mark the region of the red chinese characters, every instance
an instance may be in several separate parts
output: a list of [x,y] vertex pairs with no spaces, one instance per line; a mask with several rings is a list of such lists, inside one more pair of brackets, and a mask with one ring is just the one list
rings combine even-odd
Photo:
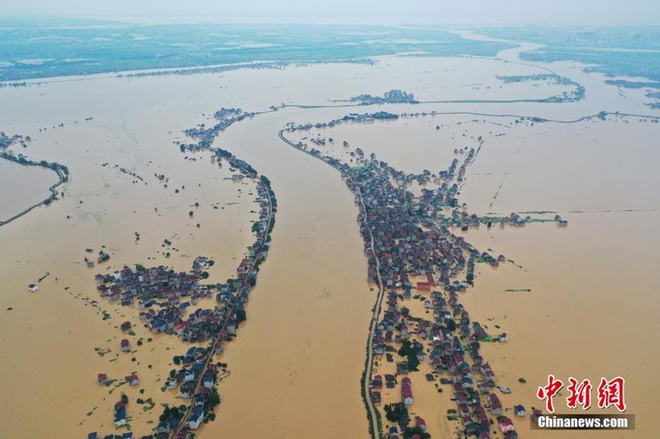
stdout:
[[579,383],[574,377],[570,377],[567,389],[569,391],[569,395],[566,399],[568,407],[572,409],[576,408],[578,404],[582,406],[583,410],[588,410],[591,406],[591,394],[592,386],[588,378]]
[[554,409],[553,398],[559,391],[563,386],[563,381],[555,379],[554,375],[550,374],[548,377],[548,385],[538,388],[537,393],[537,397],[542,400],[546,400],[546,410],[550,413],[554,413]]
[[607,408],[614,405],[620,412],[624,412],[626,408],[624,393],[625,381],[623,377],[616,377],[609,381],[602,377],[597,390],[598,392],[598,408]]
[[[602,377],[597,389],[598,407],[604,409],[614,406],[621,412],[626,411],[625,394],[625,379],[619,376],[608,381],[606,378]],[[571,409],[576,409],[579,405],[584,410],[588,410],[592,404],[592,385],[589,379],[579,381],[573,377],[569,377],[567,389],[569,394],[566,398],[567,407]],[[565,384],[550,373],[547,385],[538,387],[537,393],[537,397],[541,400],[545,401],[547,412],[554,413],[554,406],[553,399],[559,392]]]

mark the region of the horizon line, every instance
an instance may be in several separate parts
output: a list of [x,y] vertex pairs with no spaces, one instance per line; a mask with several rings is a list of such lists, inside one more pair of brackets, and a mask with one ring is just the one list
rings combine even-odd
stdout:
[[359,19],[342,18],[296,17],[234,17],[187,15],[148,15],[144,14],[130,15],[109,15],[105,14],[91,15],[32,13],[0,13],[0,19],[40,19],[63,20],[86,20],[102,22],[115,22],[127,25],[148,25],[200,24],[273,25],[320,25],[343,26],[379,26],[392,27],[437,26],[460,27],[472,26],[483,27],[491,26],[512,27],[537,26],[548,27],[660,27],[660,23],[600,22],[571,22],[549,21],[544,22],[534,21],[491,22],[445,21],[414,21],[398,22],[390,20],[377,20],[367,21]]

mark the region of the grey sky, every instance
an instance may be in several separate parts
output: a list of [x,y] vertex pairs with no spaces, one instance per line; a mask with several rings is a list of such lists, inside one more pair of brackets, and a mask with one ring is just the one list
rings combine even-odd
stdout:
[[417,23],[468,24],[525,24],[529,23],[568,24],[651,24],[660,25],[660,6],[657,0],[485,0],[257,0],[60,0],[56,1],[40,0],[0,0],[0,14],[36,14],[91,17],[179,17],[184,21],[193,21],[199,19],[218,21],[249,21],[312,22],[394,24]]

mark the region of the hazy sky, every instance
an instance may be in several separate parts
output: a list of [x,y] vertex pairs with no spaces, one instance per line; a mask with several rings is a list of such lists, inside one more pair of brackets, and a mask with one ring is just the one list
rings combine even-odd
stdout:
[[217,21],[296,21],[380,24],[434,23],[453,24],[523,24],[529,23],[568,24],[651,24],[660,25],[660,8],[658,0],[450,0],[232,0],[18,0],[0,0],[0,14],[30,14],[90,17],[180,17],[186,21],[199,18]]

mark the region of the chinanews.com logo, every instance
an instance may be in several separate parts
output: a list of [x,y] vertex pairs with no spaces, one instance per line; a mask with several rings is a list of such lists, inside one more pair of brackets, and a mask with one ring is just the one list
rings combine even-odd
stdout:
[[[539,410],[535,410],[531,418],[531,425],[533,429],[572,430],[592,429],[627,430],[634,429],[634,415],[628,414],[623,414],[627,409],[625,399],[625,379],[619,376],[609,380],[602,377],[596,389],[597,405],[599,409],[615,408],[622,414],[555,414],[555,406],[554,399],[564,387],[564,382],[550,374],[546,385],[538,387],[536,395],[539,399],[545,402],[545,411],[550,414],[544,414]],[[574,410],[581,408],[584,412],[592,408],[592,393],[593,387],[589,379],[579,380],[569,376],[567,389],[568,395],[565,399],[567,408]]]

